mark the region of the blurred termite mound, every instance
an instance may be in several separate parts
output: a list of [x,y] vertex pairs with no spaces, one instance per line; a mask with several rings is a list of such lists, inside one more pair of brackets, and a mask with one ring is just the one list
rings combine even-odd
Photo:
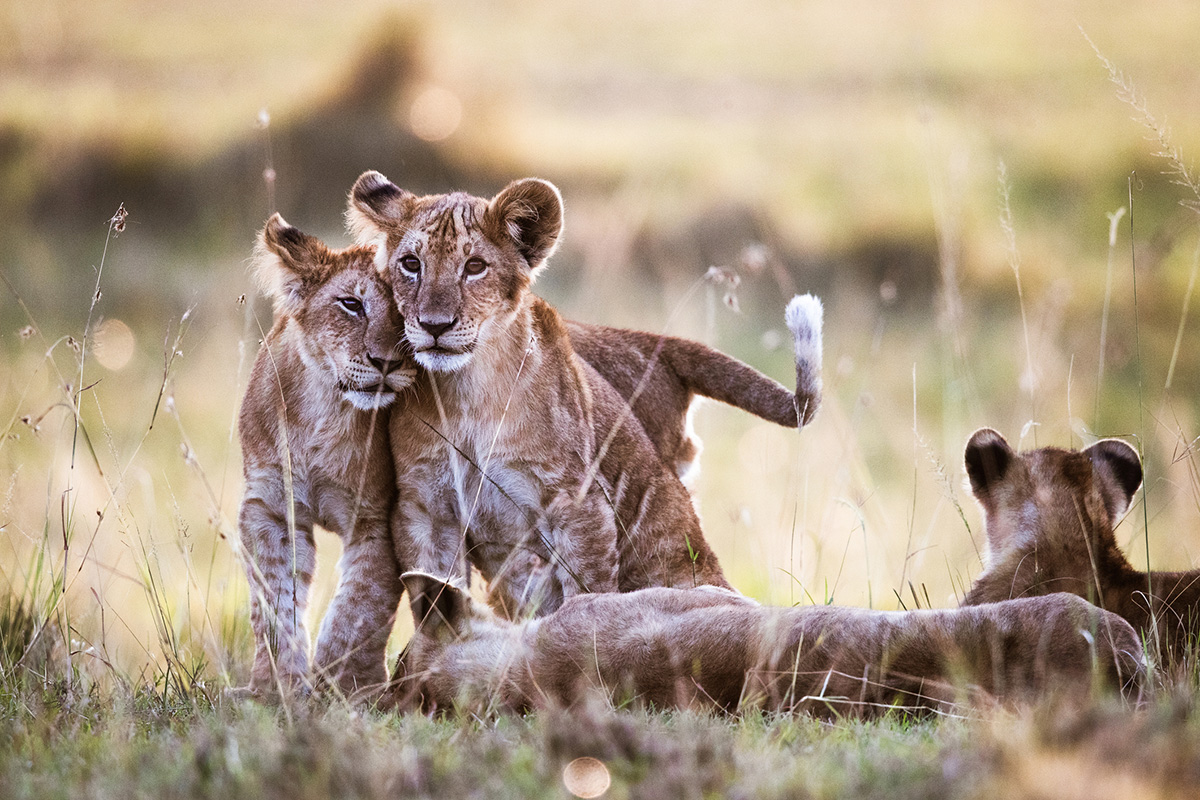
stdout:
[[326,226],[341,214],[347,189],[362,170],[369,167],[404,177],[407,186],[430,190],[460,181],[463,172],[436,142],[423,141],[406,126],[396,124],[397,108],[408,98],[420,76],[419,48],[420,26],[405,18],[391,17],[379,25],[326,96],[275,118],[261,117],[259,131],[249,126],[212,152],[199,154],[173,148],[166,134],[161,141],[78,138],[46,145],[12,125],[0,132],[0,176],[36,173],[39,180],[15,182],[25,190],[9,193],[6,214],[38,227],[55,228],[81,220],[94,223],[99,209],[114,209],[123,202],[138,222],[159,235],[175,235],[168,229],[224,230],[242,238],[256,227],[273,202],[267,195],[274,184],[274,205],[302,224]]
[[[592,161],[582,149],[573,161],[530,162],[506,145],[523,105],[498,90],[465,101],[436,87],[438,40],[423,14],[387,12],[374,19],[357,37],[329,35],[322,61],[304,82],[297,75],[291,97],[265,107],[256,125],[253,113],[218,118],[222,85],[203,74],[227,68],[226,83],[255,78],[209,55],[210,62],[189,61],[186,55],[161,54],[131,67],[116,44],[71,56],[69,42],[48,49],[41,62],[15,60],[32,85],[56,87],[93,71],[114,104],[106,113],[64,112],[61,126],[44,112],[0,114],[0,232],[8,235],[17,253],[18,286],[60,295],[71,290],[56,286],[74,264],[95,261],[102,221],[123,202],[146,255],[128,260],[159,264],[170,253],[171,273],[209,269],[244,249],[267,214],[276,209],[300,227],[337,236],[347,189],[364,169],[378,169],[406,188],[419,193],[462,189],[486,196],[522,174],[538,174],[556,181],[567,197],[568,230],[547,290],[584,295],[627,281],[676,298],[711,265],[732,267],[748,279],[739,290],[746,300],[774,308],[797,289],[827,291],[835,281],[899,286],[901,299],[927,303],[937,283],[937,252],[931,235],[921,238],[888,228],[833,248],[781,230],[781,211],[758,193],[726,198],[721,191],[688,191],[686,181],[672,188],[654,168],[639,171],[633,163]],[[121,301],[140,301],[166,286],[112,276],[109,287]],[[211,119],[212,131],[191,135],[198,116]],[[137,105],[147,82],[163,92]],[[55,305],[70,305],[80,298],[58,296]],[[121,125],[134,110],[145,118]],[[191,116],[180,112],[180,103],[192,103]],[[294,42],[285,63],[297,59]],[[196,96],[188,99],[190,74]]]

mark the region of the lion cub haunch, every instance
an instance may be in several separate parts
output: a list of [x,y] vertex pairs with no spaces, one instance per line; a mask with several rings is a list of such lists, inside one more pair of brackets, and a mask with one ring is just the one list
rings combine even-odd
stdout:
[[244,563],[250,583],[255,656],[249,690],[258,695],[309,688],[308,638],[303,617],[315,565],[313,526],[317,524],[340,535],[344,546],[337,592],[320,628],[315,658],[318,682],[328,681],[347,692],[381,684],[387,675],[384,654],[390,622],[401,595],[387,521],[396,491],[387,438],[387,407],[411,384],[416,371],[400,337],[400,322],[387,283],[373,268],[374,248],[359,246],[334,251],[273,215],[261,232],[255,258],[256,277],[274,303],[275,321],[256,358],[238,419],[246,488],[238,518]]
[[964,599],[965,605],[1054,592],[1072,592],[1122,616],[1149,638],[1167,664],[1184,655],[1188,639],[1200,633],[1200,571],[1146,573],[1132,568],[1117,544],[1114,528],[1127,511],[1143,479],[1139,454],[1123,440],[1105,439],[1079,451],[1048,447],[1017,454],[999,433],[985,427],[971,436],[964,455],[972,492],[985,514],[988,549],[987,566]]
[[[716,558],[705,541],[691,499],[613,384],[575,353],[567,321],[529,289],[559,241],[563,202],[553,185],[533,178],[514,182],[490,200],[461,193],[417,197],[368,172],[351,193],[359,227],[375,232],[413,353],[429,375],[390,426],[399,497],[393,523],[400,562],[447,574],[464,574],[466,559],[480,568],[498,605],[511,614],[552,610],[565,598],[583,592],[625,591],[648,586],[727,585]],[[805,385],[812,401],[819,390],[819,302],[798,302],[790,318],[797,341],[805,341]],[[796,420],[807,419],[815,401],[798,409],[793,399],[791,412]]]
[[1054,695],[1080,700],[1100,684],[1136,693],[1145,668],[1138,637],[1127,622],[1072,595],[1060,594],[952,610],[893,612],[823,606],[796,608],[763,607],[746,598],[716,589],[649,589],[623,594],[577,595],[548,617],[517,623],[504,620],[472,601],[461,585],[421,573],[406,573],[401,579],[409,591],[417,632],[399,659],[387,702],[403,710],[460,710],[472,713],[575,705],[597,695],[618,704],[630,701],[659,708],[737,709],[747,707],[830,716],[873,716],[892,710],[945,710],[962,701],[1016,703]]

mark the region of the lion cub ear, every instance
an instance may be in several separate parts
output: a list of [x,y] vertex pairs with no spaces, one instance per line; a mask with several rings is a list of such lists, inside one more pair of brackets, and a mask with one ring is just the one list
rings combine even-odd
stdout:
[[424,634],[438,637],[445,629],[454,634],[460,634],[470,614],[470,597],[463,588],[446,580],[424,572],[409,571],[399,577],[409,594],[415,629]]
[[563,203],[558,189],[548,181],[532,178],[512,182],[490,201],[485,217],[496,235],[509,237],[513,241],[532,272],[536,273],[556,248],[563,226]]
[[368,244],[373,242],[390,227],[400,222],[409,214],[415,195],[400,188],[380,173],[372,170],[364,172],[356,181],[349,194],[346,215],[346,224],[351,234],[359,244]]
[[322,280],[329,258],[329,250],[321,241],[289,225],[277,212],[268,221],[259,236],[254,262],[255,276],[263,291],[272,298],[276,312],[288,312],[296,310],[300,306],[305,287]]
[[1001,434],[991,428],[982,428],[973,433],[966,446],[965,455],[965,465],[972,493],[980,502],[985,504],[997,484],[1004,479],[1015,457],[1015,453]]
[[1130,445],[1120,439],[1103,439],[1084,449],[1084,453],[1088,455],[1099,478],[1099,488],[1111,520],[1115,524],[1127,511],[1143,479],[1143,474],[1139,455]]

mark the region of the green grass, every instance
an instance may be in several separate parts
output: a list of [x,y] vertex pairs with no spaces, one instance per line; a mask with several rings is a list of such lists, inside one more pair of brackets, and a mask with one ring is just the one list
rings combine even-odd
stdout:
[[145,687],[79,691],[79,684],[6,676],[0,699],[0,792],[7,798],[147,797],[184,798],[568,797],[562,782],[563,767],[585,755],[602,761],[613,783],[606,797],[907,798],[956,797],[1186,797],[1200,763],[1200,720],[1187,705],[1161,701],[1137,715],[1102,704],[1066,717],[995,712],[960,720],[821,723],[809,718],[751,715],[737,720],[691,714],[593,710],[491,719],[399,717],[336,707],[305,707],[284,711],[255,705],[163,704],[161,695]]

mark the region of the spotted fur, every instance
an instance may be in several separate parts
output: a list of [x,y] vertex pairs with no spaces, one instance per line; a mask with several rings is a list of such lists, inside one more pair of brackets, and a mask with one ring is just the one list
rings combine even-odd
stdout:
[[[273,215],[261,234],[255,260],[256,275],[275,306],[275,322],[257,356],[238,419],[246,488],[238,520],[251,594],[255,655],[249,691],[258,695],[307,690],[326,683],[348,693],[376,689],[385,679],[384,648],[401,591],[387,521],[394,499],[394,477],[387,442],[387,409],[411,384],[416,371],[400,335],[401,324],[386,281],[374,268],[374,248],[361,246],[335,251]],[[344,545],[338,588],[318,634],[314,676],[309,676],[309,642],[304,619],[315,564],[314,523],[340,535]]]

